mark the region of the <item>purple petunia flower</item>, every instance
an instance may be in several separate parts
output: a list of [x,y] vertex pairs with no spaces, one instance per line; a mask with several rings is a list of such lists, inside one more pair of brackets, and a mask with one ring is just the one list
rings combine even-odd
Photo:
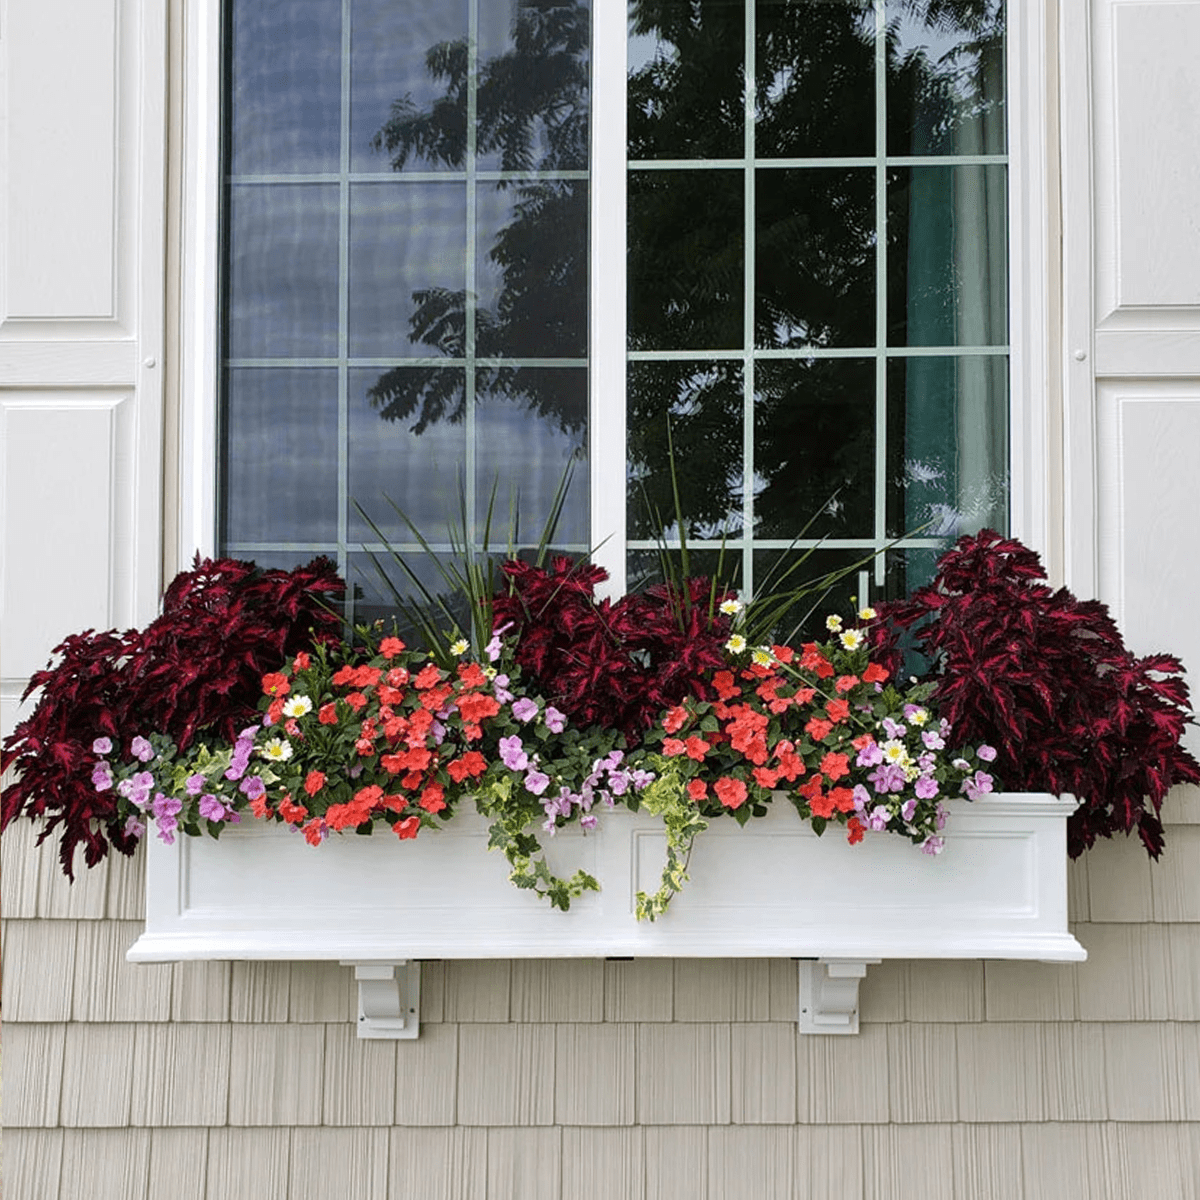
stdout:
[[154,798],[151,808],[154,818],[161,823],[165,820],[169,820],[174,824],[174,817],[181,811],[183,806],[181,801],[174,797],[169,797],[159,791]]
[[581,828],[586,831],[594,830],[598,824],[598,818],[592,814],[586,814],[580,817],[579,823]]
[[261,798],[266,792],[265,784],[259,775],[252,775],[244,778],[239,785],[239,791],[247,796],[251,801]]
[[564,731],[566,724],[566,716],[550,704],[545,710],[544,719],[546,725],[549,731],[556,734],[560,734]]
[[508,690],[508,686],[510,679],[508,675],[504,674],[497,674],[492,682],[493,686],[493,693],[497,701],[503,704],[511,702],[514,698],[512,692]]
[[106,736],[102,736],[95,739],[92,745],[92,752],[98,755],[108,755],[112,749],[112,740]]
[[499,747],[502,761],[507,768],[514,771],[524,771],[529,764],[528,756],[523,749],[523,743],[519,736],[515,735],[499,739]]
[[512,705],[512,714],[518,721],[527,722],[537,716],[539,710],[536,702],[527,697],[522,697]]
[[906,783],[905,772],[898,764],[881,764],[867,777],[874,787],[876,794],[885,794],[891,792],[903,792]]
[[642,769],[635,769],[631,775],[631,780],[635,789],[640,791],[646,787],[655,780],[656,776],[654,772],[649,771]]
[[917,803],[916,799],[910,798],[901,807],[900,814],[902,818],[906,823],[911,821],[916,809]]
[[978,747],[976,752],[979,759],[986,762],[994,761],[997,756],[997,750],[988,744],[983,744]]
[[916,780],[914,790],[917,797],[921,799],[931,799],[937,795],[939,791],[939,786],[936,780],[928,776],[922,776]]
[[212,821],[221,821],[227,813],[225,807],[215,794],[207,793],[202,796],[198,806],[200,816]]
[[96,792],[102,792],[113,787],[113,776],[106,762],[97,762],[93,768],[91,780]]
[[196,773],[187,777],[185,784],[185,790],[188,795],[199,795],[203,790],[206,780],[205,774],[200,773]]
[[864,745],[858,753],[855,763],[860,766],[875,766],[883,761],[883,751],[878,743],[873,740]]
[[874,808],[867,817],[867,825],[870,830],[877,831],[883,831],[887,829],[888,823],[891,815],[885,806],[879,805]]
[[124,831],[126,835],[139,839],[143,837],[146,831],[146,824],[135,815],[130,815],[127,819],[125,824]]
[[861,784],[856,784],[853,789],[852,793],[856,812],[861,815],[865,812],[866,805],[870,803],[871,797],[867,789]]
[[525,789],[535,795],[542,795],[550,783],[549,775],[532,768],[525,777]]
[[969,800],[973,801],[992,792],[994,780],[990,774],[978,770],[973,777],[969,777],[963,781],[963,790]]
[[931,729],[927,729],[922,731],[921,735],[922,741],[928,750],[937,750],[945,747],[945,740],[939,731]]
[[893,739],[902,738],[907,731],[907,726],[900,722],[896,721],[890,717],[885,717],[882,722],[883,727],[888,739]]
[[152,746],[149,741],[140,736],[135,736],[132,740],[130,749],[133,756],[142,762],[148,762],[156,756]]
[[931,855],[936,855],[942,852],[944,845],[944,839],[933,835],[920,845],[921,852]]

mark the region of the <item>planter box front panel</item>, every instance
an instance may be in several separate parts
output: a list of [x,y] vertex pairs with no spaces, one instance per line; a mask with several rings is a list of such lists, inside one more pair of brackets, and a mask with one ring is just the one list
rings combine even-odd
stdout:
[[487,821],[464,811],[445,828],[402,843],[387,833],[336,836],[315,849],[290,827],[258,824],[228,829],[220,838],[181,838],[170,848],[155,840],[148,846],[147,929],[128,955],[137,962],[195,958],[391,961],[431,958],[658,956],[901,958],[991,957],[1080,960],[1085,952],[1067,931],[1065,823],[1075,801],[1025,793],[951,802],[945,852],[934,858],[894,835],[871,834],[852,847],[838,829],[818,839],[782,798],[765,817],[740,828],[732,819],[715,820],[694,844],[686,887],[654,924],[635,920],[635,892],[657,890],[666,840],[658,819],[620,809],[601,814],[600,829],[584,836],[576,827],[545,840],[551,867],[560,875],[581,867],[597,878],[603,891],[580,897],[566,914],[510,884],[506,859],[487,848]]

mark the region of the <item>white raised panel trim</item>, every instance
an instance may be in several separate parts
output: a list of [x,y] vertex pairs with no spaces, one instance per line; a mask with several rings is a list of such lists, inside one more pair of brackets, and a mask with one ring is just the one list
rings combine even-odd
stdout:
[[43,0],[9,6],[4,50],[7,85],[8,136],[5,140],[5,259],[0,276],[0,333],[14,337],[13,325],[25,320],[114,320],[117,311],[118,107],[118,0],[102,0],[82,5],[72,0]]
[[[1130,313],[1147,313],[1200,305],[1200,231],[1196,229],[1194,196],[1200,185],[1200,137],[1195,120],[1196,62],[1195,47],[1200,38],[1200,4],[1193,0],[1091,0],[1094,73],[1090,92],[1095,130],[1095,303],[1099,325]],[[1081,7],[1064,0],[1066,8]]]
[[212,838],[181,838],[171,847],[152,839],[148,850],[146,930],[129,951],[129,960],[252,959],[398,962],[424,958],[673,957],[791,957],[824,959],[997,958],[1079,961],[1087,955],[1067,929],[1065,823],[1076,801],[1038,793],[949,802],[946,851],[934,858],[894,835],[870,835],[856,847],[834,831],[819,839],[782,798],[767,815],[743,828],[731,820],[716,820],[694,844],[687,885],[664,917],[652,923],[635,920],[635,892],[656,887],[665,843],[659,821],[620,808],[604,815],[595,834],[564,830],[550,843],[551,866],[559,873],[582,865],[599,879],[603,891],[580,897],[566,914],[509,884],[506,860],[487,849],[487,822],[462,812],[445,829],[402,844],[390,835],[334,837],[315,849],[290,827],[255,823]]
[[1102,553],[1099,596],[1107,603],[1135,653],[1144,654],[1168,648],[1194,669],[1200,666],[1200,636],[1188,598],[1200,588],[1200,536],[1196,522],[1194,458],[1200,442],[1200,372],[1193,378],[1101,379],[1096,387],[1100,429],[1100,518]]

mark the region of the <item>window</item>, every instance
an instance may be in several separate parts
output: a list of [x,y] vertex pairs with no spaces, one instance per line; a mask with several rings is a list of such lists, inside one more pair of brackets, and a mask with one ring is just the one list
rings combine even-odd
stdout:
[[[557,545],[595,552],[619,581],[634,584],[652,568],[657,534],[673,525],[667,418],[689,534],[702,570],[724,549],[750,588],[794,550],[821,541],[817,571],[853,562],[922,526],[858,576],[858,595],[905,590],[927,574],[937,547],[957,531],[1010,524],[1010,465],[1025,470],[1026,410],[1010,404],[1010,155],[1006,10],[991,0],[634,0],[629,8],[597,0],[466,0],[434,7],[417,0],[227,0],[224,16],[224,134],[219,343],[218,548],[276,566],[328,552],[356,586],[363,616],[384,599],[365,552],[380,543],[358,504],[392,543],[413,542],[385,492],[443,549],[462,508],[477,537],[495,486],[495,525],[506,529],[512,500],[522,540],[535,539],[567,461],[576,463]],[[1012,237],[1024,257],[1025,212],[1018,205]],[[1031,292],[1022,256],[1013,293]]]

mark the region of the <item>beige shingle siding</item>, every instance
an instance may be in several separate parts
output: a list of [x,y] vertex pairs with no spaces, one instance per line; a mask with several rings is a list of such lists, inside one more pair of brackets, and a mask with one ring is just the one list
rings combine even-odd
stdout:
[[863,1029],[856,1039],[797,1035],[797,966],[790,960],[683,960],[425,963],[422,976],[422,1036],[416,1043],[360,1042],[354,1035],[352,973],[331,963],[127,965],[123,953],[139,931],[141,866],[117,859],[77,901],[53,878],[53,848],[34,853],[28,829],[5,834],[5,1196],[51,1200],[102,1197],[237,1200],[242,1196],[547,1197],[711,1198],[948,1196],[1013,1200],[1200,1200],[1200,874],[1186,868],[1200,859],[1200,803],[1169,828],[1167,858],[1152,869],[1136,842],[1117,841],[1070,870],[1073,917],[1090,961],[1072,966],[1001,962],[885,963],[871,968],[861,990]]

